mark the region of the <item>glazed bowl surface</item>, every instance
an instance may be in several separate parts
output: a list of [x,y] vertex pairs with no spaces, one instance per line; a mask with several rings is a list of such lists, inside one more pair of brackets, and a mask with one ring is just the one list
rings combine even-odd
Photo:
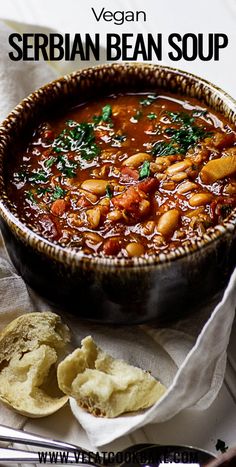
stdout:
[[67,109],[81,102],[101,96],[119,92],[168,91],[187,97],[196,97],[200,102],[225,116],[233,126],[236,122],[236,103],[227,94],[210,83],[189,73],[166,67],[142,64],[117,64],[113,65],[103,65],[72,73],[44,86],[22,101],[11,113],[0,127],[0,204],[1,228],[10,257],[16,268],[28,284],[51,303],[82,318],[112,323],[139,323],[151,320],[161,323],[176,320],[201,308],[212,309],[221,296],[235,265],[236,249],[236,214],[235,209],[220,226],[211,227],[201,238],[192,242],[191,246],[182,246],[168,253],[161,253],[154,256],[127,259],[90,257],[68,248],[64,248],[39,236],[32,226],[19,217],[6,192],[6,162],[28,132],[48,115],[56,105]]

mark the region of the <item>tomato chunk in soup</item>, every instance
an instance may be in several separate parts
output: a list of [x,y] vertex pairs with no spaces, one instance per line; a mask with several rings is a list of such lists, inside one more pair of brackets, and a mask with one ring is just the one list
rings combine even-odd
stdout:
[[17,208],[20,217],[42,236],[64,247],[69,247],[90,255],[128,257],[151,255],[172,250],[199,238],[210,228],[222,222],[236,206],[236,132],[223,117],[202,106],[200,102],[191,98],[187,100],[170,94],[145,93],[139,94],[113,95],[79,105],[62,115],[41,124],[35,130],[26,148],[14,156],[8,169],[8,195]]

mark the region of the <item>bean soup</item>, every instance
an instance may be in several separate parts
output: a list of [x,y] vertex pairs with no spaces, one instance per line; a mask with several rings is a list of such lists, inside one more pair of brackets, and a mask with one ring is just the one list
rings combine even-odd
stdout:
[[208,109],[195,99],[160,93],[114,95],[81,104],[63,115],[59,115],[36,128],[26,148],[15,154],[9,168],[8,195],[16,207],[20,216],[40,235],[64,247],[69,247],[88,255],[127,257],[156,254],[169,251],[200,238],[209,228],[221,223],[236,206],[236,134],[225,118]]

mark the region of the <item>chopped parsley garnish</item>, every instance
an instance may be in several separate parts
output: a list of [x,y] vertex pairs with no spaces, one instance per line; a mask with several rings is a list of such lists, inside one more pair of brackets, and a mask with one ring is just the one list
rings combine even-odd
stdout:
[[106,187],[106,196],[111,199],[113,195],[112,189],[110,185],[108,184]]
[[194,117],[191,115],[185,112],[173,112],[167,111],[166,113],[173,123],[181,123],[185,125],[191,125],[193,122],[194,124]]
[[227,451],[228,447],[224,441],[220,439],[217,439],[217,442],[215,446],[216,450],[222,452],[220,453],[225,453]]
[[80,149],[80,153],[82,158],[88,161],[93,159],[100,154],[101,150],[99,146],[95,143],[93,143]]
[[202,110],[198,109],[200,110],[193,110],[190,114],[186,112],[173,112],[167,111],[166,113],[171,120],[172,122],[181,123],[185,125],[192,125],[194,122],[195,118],[199,117],[204,116],[208,113],[207,110]]
[[[46,193],[50,194],[50,200],[53,201],[58,200],[56,199],[64,198],[64,197],[67,192],[67,190],[62,189],[59,185],[54,188],[54,189],[49,187],[43,188],[45,187],[39,187],[36,189],[36,193],[39,198],[42,196],[48,194]],[[33,194],[33,192],[31,196],[30,192],[31,191],[27,192],[27,198],[28,196],[31,200]],[[35,198],[34,201],[36,202]],[[29,196],[28,194],[29,192]]]
[[60,186],[56,186],[51,196],[51,200],[55,201],[56,200],[62,198],[64,198],[65,194],[66,194],[66,190],[62,189]]
[[67,120],[68,127],[64,129],[54,141],[52,145],[54,147],[54,151],[60,154],[62,152],[72,151],[79,152],[82,158],[86,160],[90,160],[100,154],[100,148],[95,142],[94,125],[90,123],[76,123],[69,119],[69,124]]
[[59,135],[58,137],[54,139],[52,146],[55,150],[57,152],[67,151],[71,150],[71,147],[73,140],[65,128]]
[[75,121],[71,119],[70,119],[66,121],[67,126],[72,127],[76,126],[78,123]]
[[62,155],[59,155],[58,158],[57,166],[58,170],[62,172],[63,175],[69,178],[74,178],[76,175],[76,171],[78,167],[78,163],[74,161],[70,161],[66,155],[66,154]]
[[144,161],[144,162],[141,167],[139,171],[139,179],[141,180],[145,178],[150,176],[150,162],[148,161]]
[[184,112],[166,112],[166,113],[172,122],[178,125],[177,128],[171,126],[166,129],[164,133],[169,137],[170,137],[170,141],[163,141],[154,143],[152,151],[151,151],[153,155],[163,156],[177,154],[177,153],[184,154],[188,151],[188,149],[197,144],[201,140],[211,135],[211,132],[206,131],[206,129],[202,126],[195,124],[195,117],[194,119],[195,111],[190,114]]
[[41,196],[45,195],[45,194],[50,192],[51,190],[48,186],[47,188],[43,187],[38,187],[36,191],[38,196],[40,197]]
[[184,125],[177,129],[175,128],[166,128],[166,134],[171,137],[172,142],[177,143],[178,147],[178,152],[185,154],[189,148],[193,146],[198,143],[202,139],[203,139],[212,133],[206,131],[203,127],[195,125],[184,124]]
[[157,118],[157,115],[155,113],[151,112],[152,113],[147,114],[147,118],[150,120],[153,120]]
[[145,98],[141,100],[140,99],[140,104],[144,106],[148,106],[152,104],[157,98],[158,96],[154,94],[150,94],[152,95],[148,95],[147,98]]
[[170,143],[169,143],[166,141],[159,141],[154,144],[154,145],[151,152],[154,156],[162,156],[173,155],[177,153],[178,152],[176,148]]
[[95,125],[97,125],[102,122],[102,116],[100,115],[95,115],[94,117],[93,115],[93,120]]
[[26,191],[26,198],[32,202],[32,203],[36,203],[37,202],[34,196],[34,194],[32,190],[28,190],[30,191]]
[[46,168],[48,168],[52,167],[52,166],[56,161],[57,160],[55,156],[54,158],[53,156],[51,157],[50,158],[46,160],[44,164]]
[[48,172],[47,172],[43,170],[35,170],[37,171],[33,171],[29,174],[28,175],[28,181],[35,183],[40,182],[46,183],[48,180],[48,176],[49,176]]
[[105,122],[109,121],[110,117],[111,119],[112,113],[112,108],[110,104],[105,105],[102,109],[102,120]]
[[111,126],[112,122],[111,118],[112,116],[112,108],[110,104],[106,104],[102,109],[102,111],[101,115],[95,115],[93,118],[95,124],[98,124],[103,122],[105,123],[109,123]]
[[50,188],[45,188],[41,186],[39,186],[36,191],[37,191],[37,194],[40,195],[44,195],[50,191]]

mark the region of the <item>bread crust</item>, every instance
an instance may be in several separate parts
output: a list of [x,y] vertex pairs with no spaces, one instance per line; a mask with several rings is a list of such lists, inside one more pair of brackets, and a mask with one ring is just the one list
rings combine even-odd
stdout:
[[3,403],[12,408],[21,414],[32,418],[48,416],[61,408],[67,402],[68,397],[61,393],[58,387],[56,375],[57,366],[60,360],[65,356],[68,343],[70,339],[70,335],[68,327],[62,323],[61,318],[56,314],[49,312],[36,312],[22,315],[14,320],[5,328],[0,332],[0,399]]

